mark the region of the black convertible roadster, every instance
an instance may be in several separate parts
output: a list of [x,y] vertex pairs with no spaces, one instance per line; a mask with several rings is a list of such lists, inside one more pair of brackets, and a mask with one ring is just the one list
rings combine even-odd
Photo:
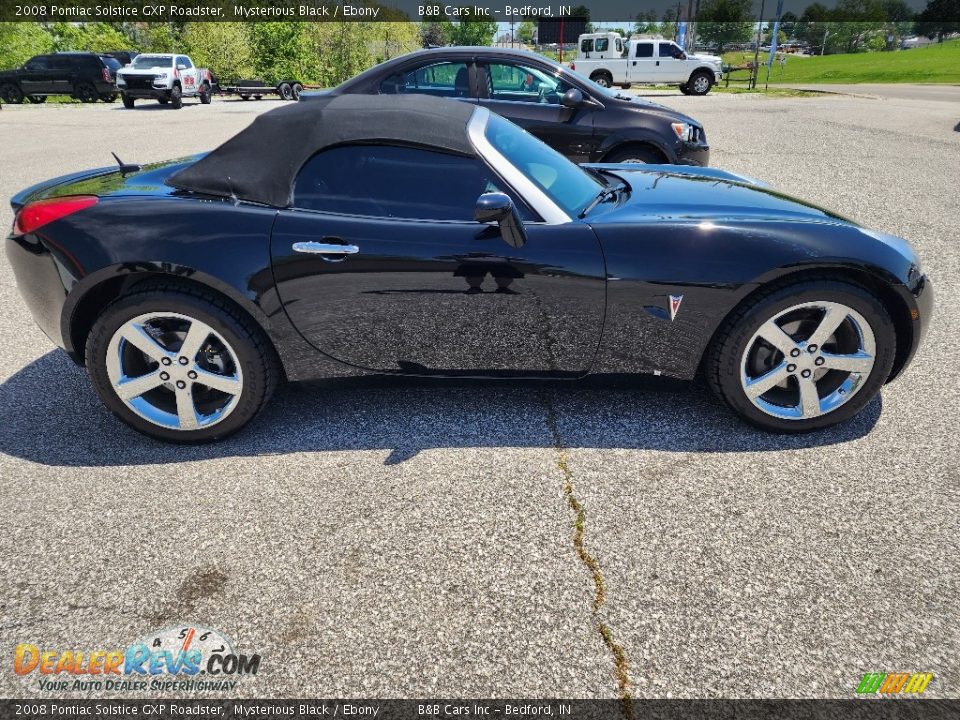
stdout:
[[807,431],[851,418],[910,363],[932,314],[932,291],[909,245],[728,172],[675,166],[575,165],[515,125],[481,107],[442,99],[344,95],[280,108],[258,117],[250,127],[205,156],[142,167],[127,165],[78,173],[33,186],[12,199],[17,218],[6,248],[24,300],[44,332],[87,370],[105,405],[135,429],[166,440],[196,442],[222,437],[241,429],[262,407],[279,381],[368,373],[442,377],[579,378],[591,373],[646,373],[690,379],[701,372],[720,398],[748,422],[773,431]]

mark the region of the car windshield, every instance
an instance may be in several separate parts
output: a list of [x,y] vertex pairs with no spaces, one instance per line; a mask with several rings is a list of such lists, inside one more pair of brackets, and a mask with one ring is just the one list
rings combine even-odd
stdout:
[[147,69],[155,67],[169,67],[172,63],[172,58],[165,56],[139,55],[134,61],[132,65],[134,69]]
[[497,115],[490,114],[485,133],[487,139],[508,161],[529,178],[548,196],[570,216],[575,216],[595,199],[604,186],[597,178],[582,169],[542,142],[512,123]]
[[122,67],[122,65],[119,61],[114,58],[110,56],[100,56],[105,65],[112,70],[116,70]]

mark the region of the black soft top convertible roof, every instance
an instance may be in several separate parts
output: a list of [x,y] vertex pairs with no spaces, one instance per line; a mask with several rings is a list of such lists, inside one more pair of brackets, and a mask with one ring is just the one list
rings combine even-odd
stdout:
[[347,143],[388,143],[420,146],[472,157],[476,153],[467,136],[467,124],[476,106],[454,100],[419,95],[399,96],[332,95],[282,107],[258,116],[251,125],[195,163],[169,177],[166,184],[182,190],[255,202],[277,207],[289,207],[292,203],[293,186],[297,173],[310,157],[327,147]]

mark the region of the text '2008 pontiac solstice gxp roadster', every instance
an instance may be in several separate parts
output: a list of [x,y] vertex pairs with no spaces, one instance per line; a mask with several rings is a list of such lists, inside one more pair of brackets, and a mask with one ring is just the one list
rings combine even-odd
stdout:
[[23,298],[43,331],[87,370],[104,404],[135,429],[165,440],[195,442],[223,437],[243,427],[260,410],[279,381],[372,373],[440,377],[579,378],[591,373],[650,373],[689,379],[702,372],[718,396],[747,422],[783,433],[822,428],[852,417],[911,362],[932,313],[932,291],[908,242],[870,230],[731,173],[701,168],[624,165],[577,166],[508,121],[475,105],[425,97],[372,97],[347,95],[274,109],[208,155],[143,167],[102,168],[49,181],[23,191],[11,200],[17,217],[6,247]]

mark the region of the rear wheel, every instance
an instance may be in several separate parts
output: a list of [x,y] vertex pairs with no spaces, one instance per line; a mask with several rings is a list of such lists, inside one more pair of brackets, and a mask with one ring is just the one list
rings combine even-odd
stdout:
[[32,95],[27,98],[31,104],[41,104],[47,101],[47,96],[36,96]]
[[272,349],[260,329],[216,298],[204,292],[160,285],[139,290],[112,303],[96,321],[86,345],[86,362],[93,385],[108,408],[136,430],[159,439],[176,442],[193,443],[219,439],[240,430],[262,407],[271,395],[280,374]]
[[288,101],[293,99],[293,95],[292,86],[288,83],[285,82],[280,84],[278,88],[278,92],[282,100]]
[[126,109],[133,109],[135,105],[135,99],[125,94],[121,94],[121,97],[123,105]]
[[593,73],[590,77],[591,80],[602,87],[608,88],[613,85],[613,79],[611,74],[605,71]]
[[818,280],[787,285],[763,294],[736,312],[718,334],[708,356],[707,375],[713,391],[739,415],[752,424],[774,432],[801,432],[824,428],[851,418],[876,396],[892,370],[896,345],[895,328],[885,308],[876,297],[859,285],[833,280]]
[[604,158],[602,162],[609,163],[629,163],[652,164],[660,164],[665,162],[664,158],[654,150],[648,147],[638,145],[630,146],[614,151]]
[[21,104],[24,100],[24,94],[18,86],[12,83],[7,83],[0,86],[0,98],[5,102],[12,104]]
[[113,103],[117,100],[117,95],[112,93],[108,93],[106,94],[101,94],[99,99],[103,102],[108,103]]
[[687,85],[691,94],[700,96],[705,95],[709,92],[713,84],[713,79],[710,74],[704,71],[700,71],[695,73],[689,80]]
[[299,83],[294,83],[292,86],[293,100],[299,100],[300,95],[303,90],[303,86]]
[[178,86],[174,86],[170,92],[169,100],[170,104],[173,109],[180,109],[182,106],[182,89]]
[[199,98],[201,103],[207,105],[211,104],[212,98],[212,91],[208,83],[202,83],[199,93]]
[[75,86],[73,96],[85,103],[91,103],[95,102],[99,99],[99,95],[93,85],[89,83],[80,83]]

